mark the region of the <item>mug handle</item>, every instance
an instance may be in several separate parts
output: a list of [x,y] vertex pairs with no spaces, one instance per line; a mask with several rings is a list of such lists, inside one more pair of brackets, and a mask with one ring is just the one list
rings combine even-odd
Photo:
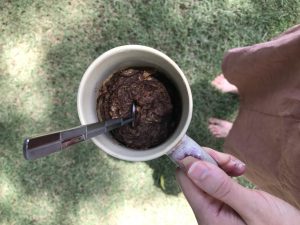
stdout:
[[198,159],[209,162],[217,166],[218,166],[217,162],[199,145],[191,138],[189,136],[185,135],[178,144],[167,153],[167,154],[172,161],[178,166],[180,166],[178,162],[188,156],[191,156]]

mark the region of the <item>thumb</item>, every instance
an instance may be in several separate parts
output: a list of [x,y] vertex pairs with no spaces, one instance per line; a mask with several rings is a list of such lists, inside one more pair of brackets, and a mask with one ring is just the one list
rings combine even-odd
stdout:
[[237,183],[230,177],[221,169],[213,164],[198,160],[189,165],[186,166],[187,175],[198,188],[206,193],[212,197],[223,202],[235,210],[239,214],[245,217],[249,217],[255,209],[255,203],[253,200],[253,194],[250,190],[243,187]]

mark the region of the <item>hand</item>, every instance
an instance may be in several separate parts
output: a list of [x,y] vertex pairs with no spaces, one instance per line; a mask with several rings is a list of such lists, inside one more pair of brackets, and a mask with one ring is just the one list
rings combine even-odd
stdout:
[[239,224],[256,225],[260,224],[265,225],[285,225],[300,224],[300,211],[288,203],[278,198],[263,191],[248,189],[238,184],[228,175],[235,176],[243,174],[245,170],[245,165],[234,157],[230,155],[218,152],[208,148],[204,148],[218,163],[219,167],[207,162],[198,160],[192,157],[187,157],[181,161],[183,169],[177,171],[176,177],[186,198],[193,210],[198,223],[202,225],[234,225]]

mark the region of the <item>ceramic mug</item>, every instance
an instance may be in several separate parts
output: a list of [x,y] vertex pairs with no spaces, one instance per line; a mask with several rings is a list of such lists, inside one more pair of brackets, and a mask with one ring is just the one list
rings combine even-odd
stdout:
[[96,102],[98,91],[103,81],[110,75],[119,70],[131,67],[136,67],[140,66],[147,67],[153,67],[159,70],[166,76],[168,80],[171,80],[178,92],[181,99],[181,116],[175,130],[172,134],[166,141],[155,147],[148,149],[138,151],[127,147],[115,140],[110,133],[102,134],[91,139],[97,146],[108,154],[119,159],[130,161],[145,161],[154,159],[166,154],[176,163],[188,155],[217,164],[199,145],[186,135],[187,130],[191,121],[193,106],[192,94],[187,80],[182,71],[173,60],[163,53],[155,49],[149,47],[138,45],[126,45],[111,49],[98,57],[88,68],[84,74],[80,83],[77,99],[77,106],[79,118],[82,125],[98,122],[96,110]]

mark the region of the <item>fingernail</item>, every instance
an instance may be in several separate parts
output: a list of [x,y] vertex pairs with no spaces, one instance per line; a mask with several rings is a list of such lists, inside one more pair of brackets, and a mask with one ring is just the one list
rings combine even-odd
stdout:
[[233,160],[232,160],[234,164],[234,167],[239,170],[244,170],[246,166],[245,163],[242,162],[242,161],[235,159]]
[[194,158],[189,156],[187,157],[186,157],[180,161],[180,164],[179,162],[181,169],[182,169],[186,172],[188,171],[192,164],[196,161],[198,161]]
[[209,171],[208,169],[203,163],[199,162],[194,162],[190,167],[187,173],[190,178],[196,181],[201,181],[205,180],[208,175],[209,175]]

